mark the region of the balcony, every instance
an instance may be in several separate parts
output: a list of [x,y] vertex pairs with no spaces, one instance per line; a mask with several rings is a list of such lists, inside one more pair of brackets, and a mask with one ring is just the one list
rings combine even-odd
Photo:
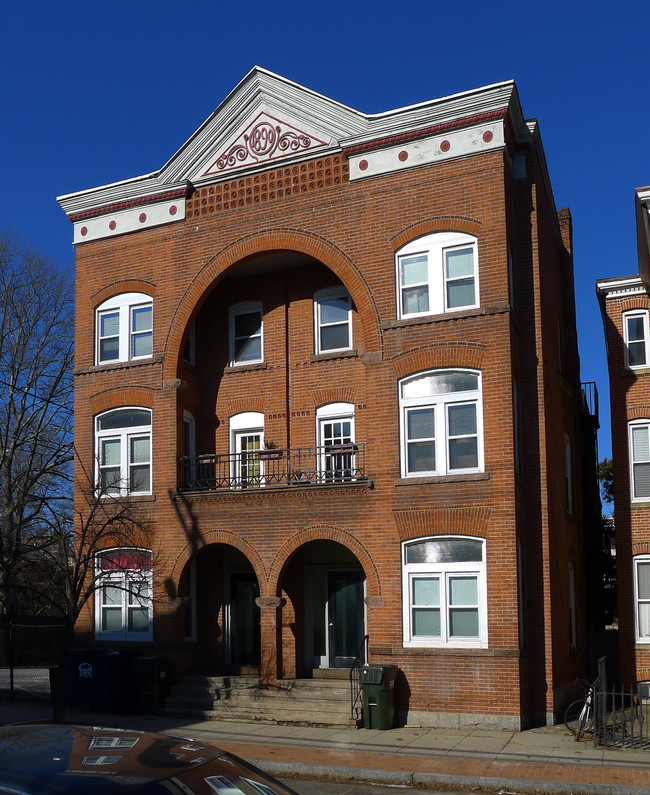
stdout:
[[287,489],[365,485],[368,481],[365,464],[365,444],[347,444],[302,448],[257,450],[225,455],[202,455],[197,458],[181,458],[181,493],[194,492],[212,492],[236,490],[273,489]]

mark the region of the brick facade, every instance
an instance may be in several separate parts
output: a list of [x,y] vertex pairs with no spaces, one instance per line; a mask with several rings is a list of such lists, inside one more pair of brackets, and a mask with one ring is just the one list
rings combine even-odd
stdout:
[[[369,634],[369,661],[399,665],[398,712],[411,723],[489,722],[512,727],[553,719],[568,686],[583,670],[584,625],[578,620],[572,640],[568,566],[573,566],[576,592],[573,614],[585,615],[580,455],[581,391],[577,351],[569,214],[555,210],[536,124],[523,122],[513,84],[500,84],[489,120],[503,135],[502,144],[461,106],[473,93],[423,107],[396,112],[390,126],[373,128],[369,120],[310,92],[255,69],[236,90],[243,96],[258,84],[277,100],[275,114],[300,124],[300,113],[286,95],[324,103],[323,135],[304,139],[331,141],[322,153],[305,151],[211,175],[193,171],[193,140],[171,160],[174,180],[159,172],[157,190],[126,184],[123,197],[112,187],[60,199],[75,225],[77,280],[75,439],[80,461],[87,471],[93,470],[95,417],[113,408],[139,406],[152,411],[152,494],[134,498],[156,527],[153,640],[142,648],[167,653],[183,673],[236,671],[233,600],[239,583],[254,582],[258,590],[260,671],[267,685],[331,665],[320,646],[334,604],[325,592],[330,574],[357,572],[363,585],[363,630]],[[233,417],[249,411],[263,415],[263,434],[284,452],[316,446],[317,409],[332,404],[354,405],[354,441],[364,452],[364,477],[253,488],[183,489],[184,411],[195,417],[195,455],[228,456],[233,446]],[[487,589],[487,644],[483,647],[448,644],[414,647],[403,644],[402,544],[413,539],[458,536],[484,540]],[[443,367],[481,373],[483,466],[475,473],[404,477],[400,467],[399,381],[411,375]],[[461,232],[476,239],[480,304],[475,308],[400,318],[397,306],[396,251],[412,240],[441,232]],[[153,298],[153,350],[150,358],[96,365],[95,310],[109,297],[130,291]],[[352,301],[352,345],[348,351],[316,354],[314,346],[314,292],[335,285],[344,285]],[[231,364],[229,309],[250,300],[263,303],[263,362],[241,366]],[[100,223],[136,205],[143,212],[129,224],[147,224],[148,204],[172,193],[185,183],[184,218],[143,228],[102,232]],[[437,155],[409,164],[421,150],[403,149],[392,166],[384,165],[398,126],[406,147],[429,141],[422,131],[469,130],[454,157],[455,137],[435,144]],[[80,643],[93,643],[94,611],[90,605],[77,627]],[[566,502],[565,439],[571,440],[571,511]],[[195,364],[184,361],[185,340],[195,325]],[[252,98],[239,111],[242,131],[257,112]],[[218,136],[220,116],[229,118],[231,97],[209,121]],[[333,117],[350,128],[335,140]],[[517,382],[519,417],[515,418],[513,383]],[[362,169],[383,169],[365,178]]]

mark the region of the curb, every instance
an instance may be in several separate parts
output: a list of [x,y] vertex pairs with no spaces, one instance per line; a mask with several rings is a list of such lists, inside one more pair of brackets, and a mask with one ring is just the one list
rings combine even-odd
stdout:
[[559,781],[555,782],[504,778],[458,776],[371,769],[279,762],[264,760],[247,760],[263,771],[278,778],[321,779],[331,781],[354,782],[395,786],[410,786],[436,790],[443,787],[458,791],[495,790],[513,790],[507,795],[518,795],[518,793],[552,793],[556,795],[650,795],[650,788],[636,786],[632,789],[626,786],[602,784],[579,784]]

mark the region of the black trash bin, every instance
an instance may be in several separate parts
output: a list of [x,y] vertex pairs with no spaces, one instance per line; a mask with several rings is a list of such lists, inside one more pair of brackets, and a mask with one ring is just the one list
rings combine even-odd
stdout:
[[71,650],[68,655],[68,703],[78,705],[88,705],[115,711],[127,709],[132,705],[134,698],[133,673],[133,660],[132,656],[105,649]]
[[151,657],[140,657],[135,660],[135,677],[137,685],[139,710],[144,713],[155,714],[162,704],[164,698],[168,693],[169,671],[169,659],[165,657],[149,656]]
[[395,706],[395,684],[398,668],[394,666],[384,665],[370,665],[366,664],[360,670],[360,681],[362,692],[364,729],[391,729],[393,725]]

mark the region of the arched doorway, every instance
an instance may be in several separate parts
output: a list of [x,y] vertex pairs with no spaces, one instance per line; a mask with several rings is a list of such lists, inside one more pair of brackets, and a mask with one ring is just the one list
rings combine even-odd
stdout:
[[185,637],[196,641],[203,654],[203,667],[206,673],[248,673],[259,670],[261,655],[260,626],[260,610],[256,602],[260,594],[259,583],[254,569],[247,557],[240,550],[226,544],[211,544],[198,552],[187,564],[181,577],[180,589],[185,605],[184,615]]
[[349,669],[362,646],[366,628],[365,603],[365,573],[357,557],[341,544],[326,539],[307,543],[294,554],[284,572],[282,582],[283,590],[293,603],[295,612],[296,666],[299,675],[313,675],[321,669]]

